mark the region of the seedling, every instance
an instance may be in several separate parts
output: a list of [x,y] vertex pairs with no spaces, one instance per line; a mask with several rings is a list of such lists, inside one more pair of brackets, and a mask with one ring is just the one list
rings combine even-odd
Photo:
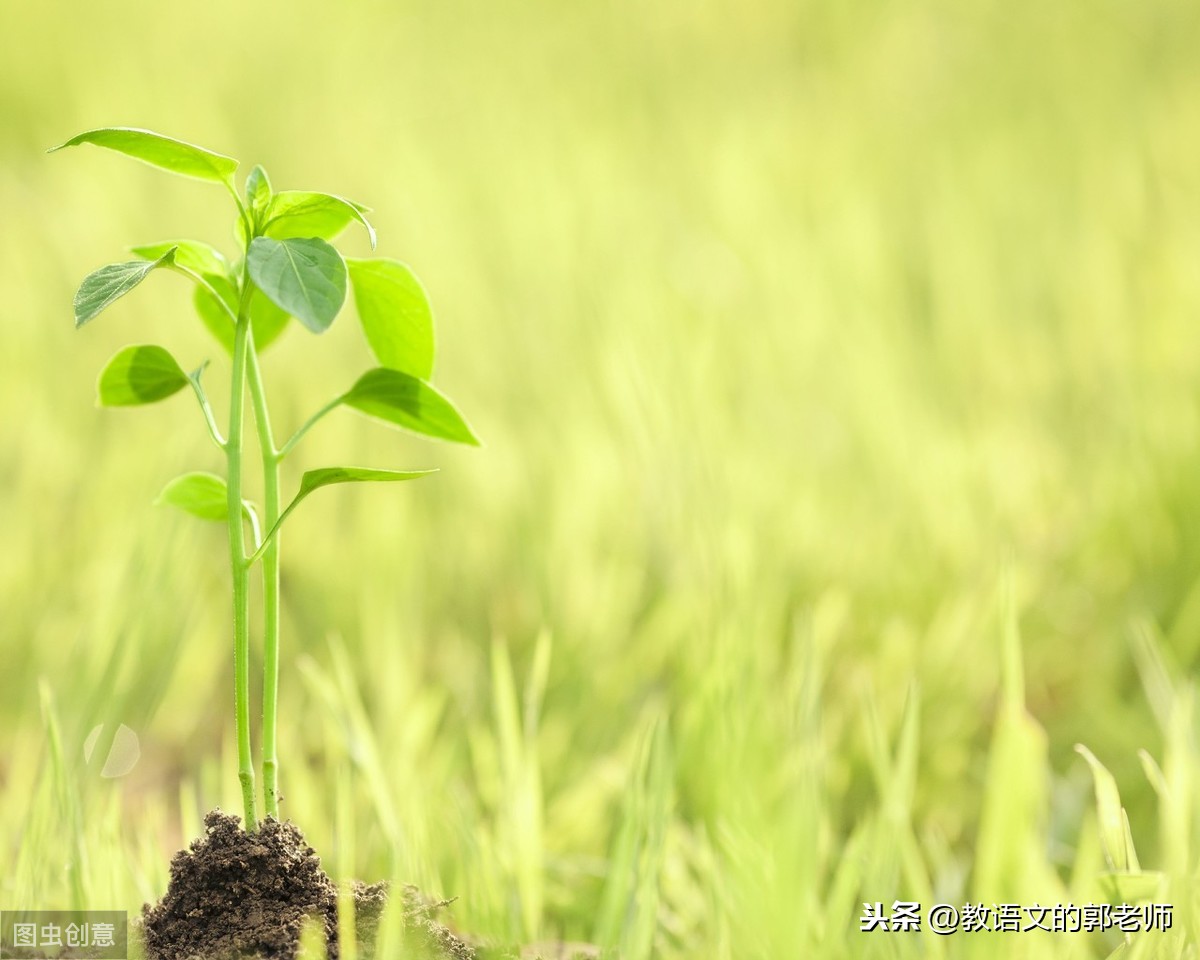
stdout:
[[[306,471],[290,504],[281,510],[280,465],[314,426],[337,407],[346,406],[391,425],[432,437],[473,445],[480,442],[450,400],[430,384],[435,354],[432,312],[422,285],[405,264],[388,258],[344,258],[330,242],[352,223],[365,230],[374,251],[376,238],[365,207],[336,195],[304,191],[273,191],[265,169],[255,166],[240,193],[235,183],[237,160],[139,128],[103,128],[84,132],[52,150],[91,142],[179,175],[224,186],[236,204],[238,255],[230,261],[215,247],[195,240],[175,240],[131,248],[137,259],[102,267],[85,278],[74,300],[76,328],[84,326],[154,272],[170,269],[195,284],[194,305],[199,319],[231,357],[232,371],[228,426],[223,436],[201,382],[207,361],[187,373],[167,350],[157,345],[134,345],[120,349],[99,374],[98,401],[103,406],[134,406],[160,401],[190,386],[212,441],[225,456],[226,477],[206,472],[189,472],[168,482],[159,499],[200,518],[227,524],[232,582],[236,733],[246,829],[255,830],[258,821],[250,729],[249,662],[249,597],[251,568],[261,562],[264,617],[261,751],[265,814],[278,818],[277,694],[279,685],[281,528],[301,501],[323,486],[351,482],[410,481],[434,471],[400,471],[340,466]],[[379,364],[319,409],[280,446],[274,438],[259,357],[294,318],[312,334],[324,334],[342,310],[350,288],[364,335]],[[252,405],[263,474],[263,517],[243,495],[244,407],[247,392]]]

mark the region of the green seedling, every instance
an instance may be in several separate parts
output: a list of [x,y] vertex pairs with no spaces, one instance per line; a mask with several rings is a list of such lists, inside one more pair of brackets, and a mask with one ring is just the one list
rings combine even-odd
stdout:
[[[232,358],[228,428],[223,435],[201,382],[207,361],[187,373],[166,349],[152,344],[123,347],[104,367],[97,384],[101,406],[134,406],[160,401],[190,386],[212,441],[225,454],[226,476],[194,471],[169,481],[158,499],[197,517],[227,524],[232,576],[236,732],[246,828],[255,830],[258,818],[250,730],[249,663],[249,596],[251,568],[261,561],[264,616],[262,722],[262,775],[266,815],[278,817],[277,697],[279,681],[281,528],[297,506],[320,487],[347,482],[391,482],[415,479],[433,471],[400,471],[338,466],[306,471],[290,504],[281,509],[280,464],[321,419],[339,406],[349,407],[392,426],[448,441],[477,445],[477,438],[450,400],[431,385],[435,351],[432,314],[423,286],[404,263],[386,258],[344,258],[330,242],[352,224],[364,229],[374,251],[376,240],[366,207],[336,195],[305,191],[274,191],[263,167],[255,166],[239,192],[235,182],[238,161],[194,145],[140,129],[108,128],[86,131],[54,149],[88,143],[114,150],[172,173],[225,187],[236,205],[237,256],[230,260],[214,246],[189,239],[132,247],[135,260],[105,266],[86,276],[74,300],[75,327],[82,327],[156,271],[169,270],[187,277],[194,285],[194,306],[199,319]],[[274,439],[259,356],[294,319],[313,334],[325,333],[341,311],[351,290],[364,335],[379,365],[320,408],[281,445]],[[252,405],[263,474],[263,519],[243,496],[244,410],[247,393]]]

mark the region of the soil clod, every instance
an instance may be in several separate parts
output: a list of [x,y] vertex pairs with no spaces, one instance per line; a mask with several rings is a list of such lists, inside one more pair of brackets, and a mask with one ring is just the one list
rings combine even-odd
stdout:
[[[237,818],[215,810],[205,817],[206,834],[172,859],[167,893],[156,906],[144,906],[141,926],[148,960],[296,960],[304,923],[311,918],[323,927],[330,960],[338,959],[337,887],[321,867],[319,858],[293,823],[266,819],[255,834],[243,831]],[[421,957],[473,960],[475,951],[433,917],[440,904],[423,899],[413,887],[402,890],[407,933]],[[386,884],[357,884],[355,888],[356,937],[361,957],[370,959],[388,894]]]

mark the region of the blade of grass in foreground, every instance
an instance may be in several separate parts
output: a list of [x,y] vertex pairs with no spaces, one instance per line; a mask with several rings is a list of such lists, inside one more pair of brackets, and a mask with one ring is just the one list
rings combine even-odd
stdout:
[[501,839],[509,846],[519,901],[522,936],[527,943],[538,939],[541,933],[545,898],[544,879],[543,803],[537,738],[538,718],[549,665],[550,649],[549,635],[543,631],[539,638],[527,690],[523,723],[508,648],[498,640],[492,644],[493,697],[503,789],[503,804],[506,826]]
[[658,921],[659,882],[664,860],[666,831],[670,813],[672,789],[672,770],[666,718],[657,714],[646,723],[640,742],[608,868],[608,876],[593,939],[605,949],[616,949],[623,960],[648,960],[653,954]]
[[1045,733],[1025,708],[1023,663],[1015,602],[1010,587],[1005,590],[1002,603],[1002,681],[1001,700],[990,749],[971,896],[980,901],[1008,902],[1023,896],[1040,898],[1042,902],[1058,902],[1064,892],[1044,858],[1042,824],[1049,800],[1047,743]]
[[64,756],[62,738],[53,694],[48,684],[44,680],[40,686],[40,693],[43,723],[47,733],[56,798],[60,810],[61,822],[65,822],[70,840],[71,850],[66,866],[70,879],[70,888],[73,910],[85,910],[89,901],[85,884],[85,878],[87,859],[78,800],[78,792],[70,778]]

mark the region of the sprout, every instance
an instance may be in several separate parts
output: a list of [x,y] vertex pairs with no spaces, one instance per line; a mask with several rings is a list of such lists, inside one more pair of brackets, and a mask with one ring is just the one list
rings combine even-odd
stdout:
[[[306,471],[289,506],[280,509],[280,464],[314,426],[337,407],[346,406],[391,425],[431,437],[472,445],[480,442],[453,403],[430,383],[434,360],[433,316],[423,287],[405,263],[385,258],[345,259],[330,242],[352,223],[364,228],[374,251],[376,236],[364,206],[332,194],[303,191],[274,192],[265,170],[257,165],[245,180],[244,194],[235,187],[237,160],[144,129],[106,128],[84,132],[54,149],[88,143],[114,150],[179,175],[225,186],[236,205],[239,255],[233,260],[199,240],[174,240],[134,247],[135,260],[102,267],[85,278],[74,300],[76,327],[82,327],[160,268],[178,272],[195,284],[194,306],[199,319],[230,356],[232,368],[229,421],[223,435],[200,380],[207,360],[190,374],[161,346],[141,344],[120,349],[100,373],[97,398],[102,406],[133,406],[161,401],[191,385],[211,440],[226,456],[226,476],[193,471],[169,481],[158,499],[199,518],[227,524],[230,554],[235,668],[235,720],[246,829],[255,830],[258,820],[250,731],[249,660],[250,569],[261,561],[264,612],[262,766],[265,815],[278,817],[277,696],[278,691],[281,528],[300,502],[322,486],[351,482],[392,482],[416,479],[433,470],[402,471],[336,466]],[[321,407],[281,445],[275,444],[259,357],[294,318],[313,335],[326,332],[341,312],[351,291],[367,343],[380,365]],[[262,515],[243,497],[244,411],[247,391],[252,405],[264,480]]]

